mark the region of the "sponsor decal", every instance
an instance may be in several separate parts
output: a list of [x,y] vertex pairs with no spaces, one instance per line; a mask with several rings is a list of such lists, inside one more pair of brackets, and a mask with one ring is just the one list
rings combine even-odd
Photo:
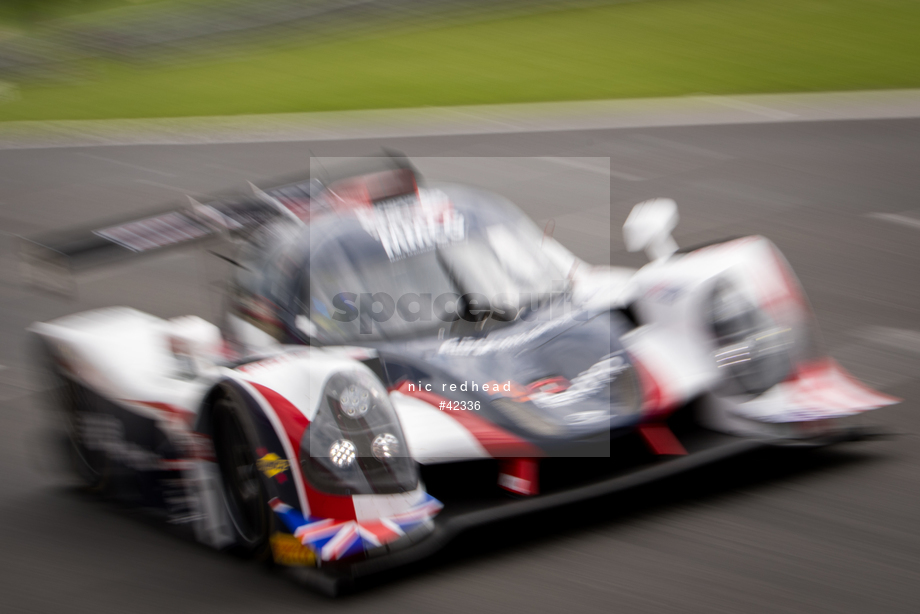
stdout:
[[[512,382],[509,388],[503,388],[504,396],[518,402],[531,402],[545,410],[575,404],[601,392],[606,385],[615,380],[619,373],[628,368],[628,364],[619,355],[612,355],[604,358],[576,376],[570,381],[560,376],[538,380],[525,387]],[[567,416],[566,421],[571,424],[582,424],[608,418],[610,413],[601,411],[581,411]]]
[[267,477],[271,478],[275,477],[279,482],[283,483],[287,479],[282,474],[290,468],[290,462],[286,459],[280,457],[274,453],[268,453],[257,460],[257,468]]
[[453,338],[441,344],[438,350],[438,354],[456,356],[478,356],[516,349],[535,341],[544,335],[570,325],[580,318],[572,315],[541,324],[525,332],[498,338]]
[[563,392],[569,388],[572,384],[566,378],[559,376],[536,380],[527,386],[527,390],[528,394],[557,394]]
[[[628,366],[622,357],[614,355],[606,357],[572,379],[569,386],[564,390],[555,393],[545,392],[537,392],[530,395],[530,400],[538,406],[546,409],[570,405],[586,399],[599,393],[603,388],[617,377],[619,373],[625,370]],[[579,416],[572,421],[576,423],[588,421],[589,416],[584,416],[585,412],[579,412]]]
[[439,190],[419,190],[419,194],[403,195],[377,202],[373,208],[356,210],[357,217],[365,231],[382,244],[390,262],[435,249],[438,245],[465,240],[465,223],[463,215],[455,210],[444,193]]
[[299,539],[290,534],[277,532],[271,535],[270,540],[270,544],[274,560],[277,564],[288,566],[316,566],[316,555],[311,549],[303,545]]
[[302,545],[310,549],[324,561],[333,561],[383,546],[394,541],[421,526],[431,526],[432,519],[443,508],[443,504],[426,493],[422,493],[421,500],[407,511],[388,517],[371,520],[343,520],[310,516],[304,517],[301,512],[275,498],[269,501],[270,507],[281,519],[286,527]]
[[181,212],[171,212],[165,214],[93,231],[98,236],[108,240],[134,252],[142,252],[198,238],[210,234],[210,230]]

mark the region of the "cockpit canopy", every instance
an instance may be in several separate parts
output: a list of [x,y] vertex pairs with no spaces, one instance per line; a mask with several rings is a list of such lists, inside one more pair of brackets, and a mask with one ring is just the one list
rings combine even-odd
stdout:
[[574,258],[556,243],[544,239],[542,230],[510,202],[491,193],[451,184],[419,188],[416,194],[353,210],[351,214],[330,216],[308,227],[310,249],[306,273],[299,297],[300,314],[309,318],[316,327],[320,336],[339,343],[430,334],[459,318],[470,321],[487,319],[514,320],[520,311],[542,303],[553,293],[561,290]]
[[395,158],[370,160],[371,168],[359,174],[330,175],[325,182],[316,179],[255,193],[283,213],[277,222],[262,226],[248,237],[236,279],[235,312],[277,340],[348,344],[430,335],[465,334],[464,322],[482,328],[513,320],[564,292],[577,261],[574,256],[551,238],[507,199],[480,189],[450,184],[420,184],[419,174],[405,161]]

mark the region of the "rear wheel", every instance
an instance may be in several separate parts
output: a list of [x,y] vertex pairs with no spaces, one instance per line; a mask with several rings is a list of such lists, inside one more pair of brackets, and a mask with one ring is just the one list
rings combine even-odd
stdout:
[[105,490],[111,474],[111,468],[110,461],[105,451],[91,448],[87,444],[86,438],[87,426],[87,406],[85,389],[71,380],[62,377],[62,385],[60,389],[60,395],[63,400],[64,411],[70,445],[70,454],[72,466],[80,478],[86,489],[92,492],[101,492]]
[[67,460],[79,479],[83,488],[91,492],[99,492],[104,491],[111,478],[111,465],[106,453],[97,446],[93,447],[87,444],[88,420],[87,415],[91,413],[91,403],[86,389],[66,375],[52,353],[44,344],[40,344],[38,358],[45,366],[45,376],[47,380],[49,400],[53,405],[55,410],[61,411],[67,440],[66,447]]
[[262,560],[270,560],[269,539],[273,521],[264,486],[257,467],[257,440],[254,429],[239,396],[228,388],[214,404],[212,417],[214,450],[220,469],[227,510],[236,533],[239,553]]

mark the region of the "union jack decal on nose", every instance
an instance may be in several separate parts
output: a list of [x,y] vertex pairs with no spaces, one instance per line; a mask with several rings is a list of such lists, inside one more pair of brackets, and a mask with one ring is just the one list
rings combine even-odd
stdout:
[[330,561],[339,560],[394,541],[435,516],[443,507],[440,501],[425,493],[420,503],[406,512],[391,517],[368,521],[340,520],[310,516],[305,517],[301,512],[275,498],[268,502],[272,509],[281,518],[288,530],[306,546],[315,552],[321,560]]

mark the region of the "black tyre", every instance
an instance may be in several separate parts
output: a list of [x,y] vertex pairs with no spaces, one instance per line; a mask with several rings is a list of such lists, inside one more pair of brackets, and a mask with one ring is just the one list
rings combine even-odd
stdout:
[[273,515],[267,503],[266,491],[257,466],[257,454],[258,440],[253,426],[241,399],[235,391],[226,388],[212,407],[213,440],[215,453],[221,472],[224,497],[229,515],[237,536],[237,553],[260,560],[271,561],[271,554],[269,540],[273,525]]

